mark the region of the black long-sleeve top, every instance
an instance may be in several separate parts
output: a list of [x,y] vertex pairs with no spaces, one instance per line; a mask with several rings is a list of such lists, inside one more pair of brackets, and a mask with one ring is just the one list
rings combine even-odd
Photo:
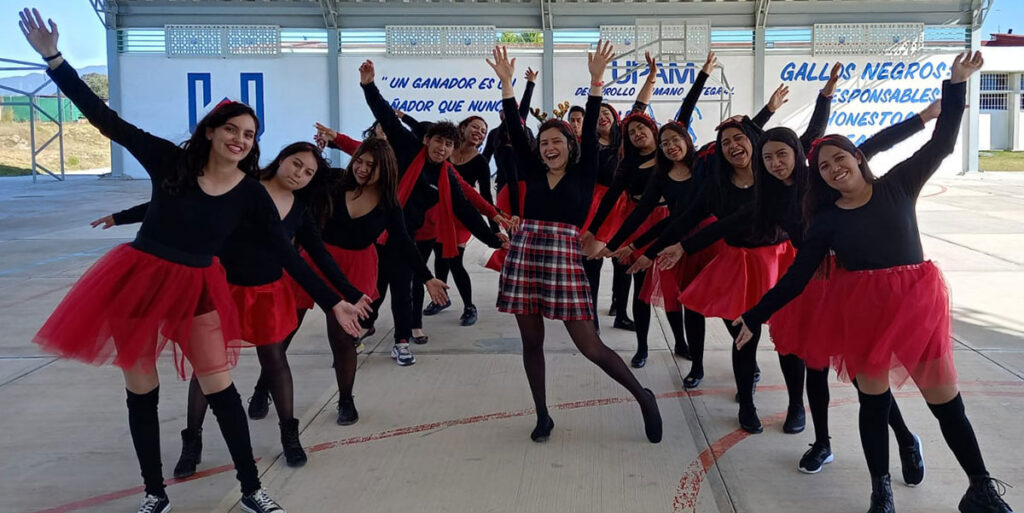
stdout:
[[[795,247],[800,247],[806,234],[806,225],[802,208],[802,199],[796,186],[785,186],[786,196],[775,205],[776,210],[763,213],[771,217],[770,221],[775,223],[786,232]],[[689,254],[705,248],[751,221],[754,207],[751,203],[745,208],[731,216],[717,221],[682,242],[683,249]],[[859,147],[865,158],[869,160],[879,153],[887,150],[896,144],[905,140],[925,127],[920,115],[914,115],[899,123],[883,129],[862,143]],[[805,153],[809,151],[814,138],[801,137],[801,142],[804,147]]]
[[515,168],[518,176],[509,184],[515,184],[522,180],[527,184],[523,218],[528,219],[564,223],[581,227],[586,220],[593,193],[597,172],[598,146],[596,126],[601,100],[601,96],[589,96],[584,117],[579,161],[568,166],[565,174],[553,188],[548,184],[547,169],[528,141],[521,118],[517,116],[515,98],[504,98],[505,119],[517,160]]
[[334,211],[325,224],[322,234],[324,242],[345,249],[357,250],[366,248],[375,243],[383,231],[387,230],[389,234],[387,246],[397,251],[403,256],[402,260],[410,266],[417,281],[423,284],[434,277],[428,269],[407,230],[402,209],[397,205],[387,207],[380,203],[367,213],[356,218],[352,218],[348,210],[345,192],[339,190],[334,196]]
[[220,253],[229,235],[245,220],[257,226],[264,239],[272,245],[284,267],[324,310],[328,311],[341,300],[315,275],[298,254],[286,235],[275,205],[263,186],[256,179],[244,178],[233,188],[219,196],[210,196],[196,183],[184,184],[178,194],[170,194],[161,184],[183,161],[184,150],[167,140],[155,136],[123,120],[92,92],[66,60],[55,69],[48,69],[47,73],[61,90],[102,134],[124,147],[137,159],[153,180],[150,204],[136,238],[131,244],[134,248],[172,262],[194,267],[211,266],[213,256]]
[[[265,232],[258,223],[243,221],[229,237],[218,255],[229,283],[240,286],[260,286],[279,280],[282,276],[283,264],[273,244],[267,241]],[[290,210],[281,220],[286,236],[292,238],[307,251],[314,263],[349,303],[356,303],[363,294],[351,284],[323,245],[320,232],[307,205],[296,197]],[[144,203],[113,214],[116,225],[130,224],[143,221],[150,203]]]
[[[373,82],[362,86],[367,103],[386,135],[389,143],[394,151],[399,167],[400,178],[406,173],[409,167],[424,147],[421,140],[403,126],[402,123],[381,94]],[[407,228],[410,233],[414,233],[423,225],[426,212],[439,202],[438,183],[442,167],[440,163],[434,163],[427,157],[414,188],[403,208]],[[501,247],[501,241],[482,218],[476,209],[465,197],[454,171],[449,177],[453,210],[456,217],[476,238],[493,248]]]
[[[628,237],[633,234],[656,207],[663,203],[668,206],[670,214],[679,214],[690,206],[699,188],[697,176],[691,171],[691,177],[681,181],[674,180],[665,172],[656,172],[651,177],[635,209],[627,218],[620,229],[608,242],[606,247],[613,251],[619,248]],[[669,218],[661,221],[637,238],[633,243],[638,247],[644,246],[660,233],[669,224]]]
[[751,309],[742,316],[748,325],[759,325],[801,293],[819,265],[830,250],[834,251],[839,265],[850,271],[881,269],[922,263],[924,258],[915,209],[917,200],[924,185],[954,148],[966,102],[966,82],[954,84],[945,80],[942,90],[942,108],[931,139],[919,150],[874,182],[870,199],[862,206],[852,209],[843,209],[833,204],[818,212],[811,221],[806,238],[794,262],[776,285]]

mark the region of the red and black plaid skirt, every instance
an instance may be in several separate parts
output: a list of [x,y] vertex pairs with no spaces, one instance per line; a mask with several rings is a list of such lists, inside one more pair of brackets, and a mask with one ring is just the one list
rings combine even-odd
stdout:
[[516,314],[539,314],[549,319],[566,321],[575,320],[592,320],[592,312],[589,284],[582,265],[583,259],[579,228],[569,224],[525,219],[522,226],[512,237],[509,251],[500,274],[497,307],[499,311]]

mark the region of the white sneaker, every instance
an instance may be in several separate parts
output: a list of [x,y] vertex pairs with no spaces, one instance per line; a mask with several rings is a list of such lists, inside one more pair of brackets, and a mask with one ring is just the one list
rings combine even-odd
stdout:
[[262,488],[250,495],[243,496],[240,505],[242,510],[251,513],[287,513],[284,509],[271,498],[265,489]]
[[139,505],[138,513],[166,513],[170,512],[172,508],[167,497],[158,497],[147,493]]
[[408,342],[398,342],[394,344],[391,353],[391,358],[396,361],[397,365],[402,366],[409,366],[414,364],[416,360],[410,349]]

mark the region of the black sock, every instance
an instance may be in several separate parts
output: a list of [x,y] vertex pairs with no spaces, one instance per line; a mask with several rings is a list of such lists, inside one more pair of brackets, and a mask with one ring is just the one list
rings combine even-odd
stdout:
[[637,352],[646,355],[648,354],[648,337],[650,325],[651,311],[650,305],[639,298],[639,294],[646,272],[644,271],[633,274],[633,302],[632,309],[635,331],[638,345]]
[[126,390],[127,396],[128,419],[132,440],[139,463],[146,493],[152,495],[160,497],[166,497],[162,469],[160,446],[160,429],[158,416],[159,386],[146,394],[137,394]]
[[803,408],[803,397],[805,366],[803,360],[794,354],[784,355],[779,354],[780,365],[788,393],[790,407],[798,407]]
[[[735,382],[737,387],[738,402],[745,406],[753,406],[754,373],[757,368],[756,356],[759,339],[758,333],[739,351],[735,344],[731,343],[732,362]],[[741,328],[733,325],[731,320],[724,320],[732,341],[736,338]]]
[[987,472],[974,431],[969,420],[966,415],[965,408],[960,393],[947,403],[937,405],[929,404],[930,409],[939,422],[944,438],[963,469],[970,476],[988,476]]
[[830,398],[830,392],[828,386],[828,369],[818,370],[806,368],[806,391],[815,433],[815,441],[820,444],[830,445],[830,441],[828,421],[828,413]]
[[703,377],[703,360],[705,339],[706,321],[705,317],[701,314],[692,310],[684,309],[684,324],[686,335],[686,339],[689,345],[692,359],[691,372],[696,372]]
[[674,345],[673,350],[676,348],[686,348],[687,346],[683,324],[683,311],[665,311],[666,318],[670,326],[673,336]]
[[895,435],[898,445],[902,447],[912,446],[916,443],[912,433],[908,428],[905,423],[895,398],[893,398],[889,414],[888,423]]
[[251,446],[250,437],[246,416],[240,397],[233,383],[225,389],[206,396],[212,410],[217,420],[223,437],[231,455],[236,471],[236,476],[241,485],[242,495],[249,495],[261,488]]
[[887,390],[883,394],[871,395],[858,391],[860,404],[859,417],[859,426],[860,436],[869,472],[874,479],[888,474],[889,456],[889,444],[887,420],[892,399],[891,391]]

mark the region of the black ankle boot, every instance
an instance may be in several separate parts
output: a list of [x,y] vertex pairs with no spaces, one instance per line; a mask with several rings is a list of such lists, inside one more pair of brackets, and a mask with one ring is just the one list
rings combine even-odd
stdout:
[[287,465],[291,467],[302,467],[307,461],[307,457],[299,440],[299,421],[293,418],[280,422],[281,437],[281,441]]
[[195,474],[197,465],[201,463],[202,441],[202,427],[195,430],[186,429],[181,431],[182,445],[182,449],[180,457],[174,469],[173,473],[174,477],[180,479],[189,477]]
[[269,407],[271,400],[268,390],[257,385],[254,389],[252,397],[250,398],[247,412],[250,419],[255,420],[259,420],[265,418],[269,412]]
[[546,442],[549,438],[551,432],[554,426],[554,423],[550,416],[545,415],[542,417],[538,417],[536,425],[530,436],[534,442]]
[[872,478],[872,490],[870,507],[867,513],[895,513],[890,475],[886,474],[877,478]]
[[351,395],[346,398],[340,398],[338,404],[337,424],[344,426],[350,425],[355,423],[360,419],[354,403],[354,399]]
[[970,486],[959,503],[959,512],[964,513],[1013,513],[1011,507],[1001,498],[1006,492],[1004,483],[986,475],[984,476],[970,476]]
[[756,407],[752,404],[741,404],[738,413],[738,420],[741,428],[748,433],[758,434],[763,432],[763,426],[757,414]]

